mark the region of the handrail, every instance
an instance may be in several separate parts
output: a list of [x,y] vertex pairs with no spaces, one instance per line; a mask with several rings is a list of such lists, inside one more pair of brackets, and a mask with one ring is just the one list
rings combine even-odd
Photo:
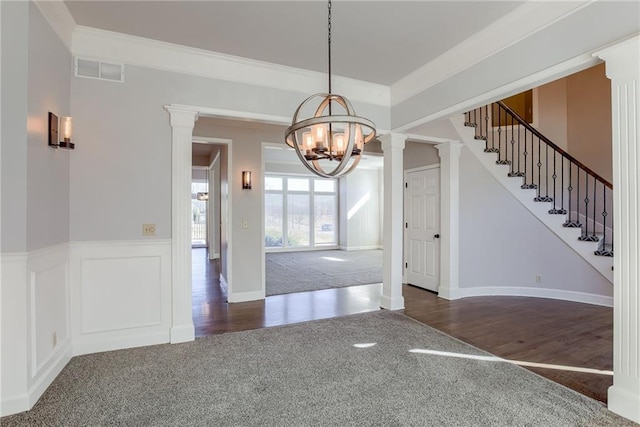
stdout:
[[584,170],[606,186],[611,189],[613,189],[613,185],[598,174],[565,151],[551,141],[527,122],[513,110],[501,101],[495,102],[514,117],[521,125],[534,134],[540,139],[550,146],[562,156],[568,159],[568,160]]

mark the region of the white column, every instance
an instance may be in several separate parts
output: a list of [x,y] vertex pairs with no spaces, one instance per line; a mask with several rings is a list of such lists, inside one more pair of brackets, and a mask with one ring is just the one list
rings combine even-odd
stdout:
[[167,110],[170,114],[170,121],[172,129],[172,325],[170,333],[171,344],[195,340],[195,333],[192,315],[191,251],[191,175],[192,135],[195,121],[198,115],[197,111],[167,106]]
[[437,296],[450,300],[458,298],[459,280],[459,160],[462,144],[458,142],[453,142],[436,145],[440,158],[440,245],[440,283]]
[[612,84],[612,118],[614,221],[614,383],[608,392],[608,406],[610,410],[636,422],[640,422],[640,35],[595,54],[606,61],[606,73]]
[[402,295],[403,261],[403,195],[404,191],[403,176],[403,153],[406,136],[401,134],[388,134],[380,137],[384,154],[384,207],[383,216],[384,220],[383,229],[383,287],[380,306],[386,309],[395,310],[404,309],[404,300]]

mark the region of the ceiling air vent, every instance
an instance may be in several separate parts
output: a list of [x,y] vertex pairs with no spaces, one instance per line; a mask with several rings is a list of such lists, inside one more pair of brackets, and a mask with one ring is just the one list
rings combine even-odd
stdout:
[[118,64],[110,63],[94,60],[80,58],[76,58],[75,69],[75,75],[81,77],[91,78],[103,80],[122,82],[124,81],[124,68],[122,64]]

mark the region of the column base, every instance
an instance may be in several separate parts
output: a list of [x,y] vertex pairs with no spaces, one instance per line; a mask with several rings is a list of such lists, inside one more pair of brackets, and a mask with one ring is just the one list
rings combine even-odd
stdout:
[[614,385],[608,389],[608,409],[615,413],[631,420],[637,423],[640,423],[640,394],[635,394],[621,388]]
[[402,296],[396,297],[390,297],[382,294],[380,302],[380,307],[384,309],[391,310],[399,310],[404,309],[404,299]]
[[172,327],[170,331],[170,343],[173,344],[192,341],[195,339],[195,329],[193,324],[189,324],[185,325],[181,325]]

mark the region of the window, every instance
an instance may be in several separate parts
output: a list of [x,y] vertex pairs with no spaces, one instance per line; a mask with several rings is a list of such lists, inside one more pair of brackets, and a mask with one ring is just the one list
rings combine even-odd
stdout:
[[296,176],[266,175],[265,180],[265,248],[274,249],[313,247],[333,245],[337,244],[337,188],[336,181],[331,179],[318,179]]

